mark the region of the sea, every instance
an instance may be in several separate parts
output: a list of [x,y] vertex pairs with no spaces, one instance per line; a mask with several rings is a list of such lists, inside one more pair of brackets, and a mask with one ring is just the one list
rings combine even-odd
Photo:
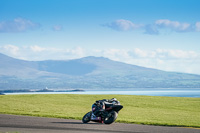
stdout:
[[166,89],[150,88],[152,89],[143,89],[139,88],[141,89],[119,89],[99,90],[88,90],[78,91],[60,92],[33,92],[15,93],[5,93],[5,95],[12,95],[29,94],[84,94],[82,95],[87,94],[94,95],[92,94],[99,95],[97,94],[110,95],[110,94],[117,95],[137,95],[154,96],[159,96],[176,97],[187,97],[200,98],[200,88],[190,89],[186,88],[188,89],[183,88],[177,89],[172,88]]

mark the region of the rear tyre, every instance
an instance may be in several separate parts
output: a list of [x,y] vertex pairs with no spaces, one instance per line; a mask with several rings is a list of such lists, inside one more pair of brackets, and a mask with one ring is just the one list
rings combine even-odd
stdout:
[[91,112],[86,113],[83,117],[82,120],[83,123],[88,123],[91,119]]
[[117,118],[118,115],[117,112],[113,111],[109,113],[104,119],[104,123],[106,124],[110,124],[114,122]]

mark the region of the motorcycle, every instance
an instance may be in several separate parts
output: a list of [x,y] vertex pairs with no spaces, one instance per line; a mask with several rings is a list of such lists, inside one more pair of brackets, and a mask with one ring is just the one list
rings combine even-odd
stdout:
[[[90,121],[102,123],[106,124],[110,124],[114,122],[117,118],[119,112],[123,107],[120,103],[119,101],[118,101],[114,98],[109,101],[110,102],[105,102],[105,104],[103,108],[104,108],[103,110],[98,108],[100,107],[95,102],[92,106],[92,111],[91,111],[87,113],[83,116],[82,121],[84,123],[88,123]],[[98,112],[94,115],[95,110],[98,110]]]

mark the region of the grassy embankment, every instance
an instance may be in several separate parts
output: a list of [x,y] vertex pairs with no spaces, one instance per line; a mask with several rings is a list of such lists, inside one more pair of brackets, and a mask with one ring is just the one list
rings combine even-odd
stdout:
[[93,102],[99,99],[107,99],[115,97],[119,100],[124,107],[120,112],[118,116],[117,122],[130,123],[144,124],[157,125],[176,126],[195,127],[200,127],[200,98],[189,98],[167,97],[140,96],[122,95],[72,95],[56,94],[54,95],[4,95],[0,96],[0,113],[5,114],[10,114],[25,115],[45,117],[65,118],[72,119],[82,119],[83,115],[91,110],[91,106]]

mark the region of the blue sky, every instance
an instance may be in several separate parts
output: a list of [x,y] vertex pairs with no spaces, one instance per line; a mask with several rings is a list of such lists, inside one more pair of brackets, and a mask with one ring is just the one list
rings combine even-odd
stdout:
[[78,58],[88,56],[103,56],[114,60],[137,65],[165,70],[200,74],[200,14],[200,0],[169,0],[165,1],[159,0],[14,0],[0,0],[0,52],[16,58],[31,60],[62,59],[63,60]]

